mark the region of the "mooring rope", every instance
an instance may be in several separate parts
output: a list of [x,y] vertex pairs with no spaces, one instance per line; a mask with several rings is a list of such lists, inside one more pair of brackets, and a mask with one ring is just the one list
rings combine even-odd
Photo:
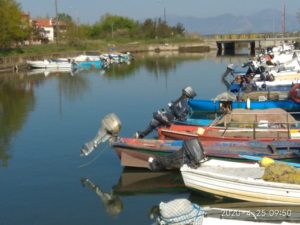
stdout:
[[79,168],[85,167],[90,165],[100,157],[104,152],[105,151],[111,146],[107,145],[105,148],[101,149],[101,150],[98,155],[96,155],[93,159],[88,162],[83,164],[78,167]]

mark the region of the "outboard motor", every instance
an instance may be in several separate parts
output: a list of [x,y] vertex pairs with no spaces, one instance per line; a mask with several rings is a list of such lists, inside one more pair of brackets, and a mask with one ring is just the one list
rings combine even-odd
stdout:
[[103,119],[101,123],[101,126],[95,138],[88,142],[84,144],[84,145],[81,150],[81,156],[86,156],[90,154],[99,144],[104,142],[111,138],[116,137],[117,137],[121,129],[121,123],[119,118],[113,113],[106,115]]
[[186,164],[194,168],[199,166],[201,161],[205,159],[204,150],[200,142],[196,138],[194,139],[185,140],[181,149],[167,156],[161,156],[151,157],[148,159],[149,163],[150,170],[154,171],[169,170],[173,170],[178,169],[184,164]]
[[155,129],[161,126],[170,126],[172,122],[172,121],[176,120],[183,121],[187,119],[189,112],[188,103],[188,99],[192,99],[196,96],[196,92],[189,86],[188,86],[184,88],[183,87],[181,96],[176,100],[173,102],[168,103],[168,107],[161,109],[156,112],[153,113],[153,117],[149,124],[148,125],[143,131],[139,131],[135,133],[135,137],[138,138],[143,138],[153,131]]
[[225,79],[229,73],[230,74],[233,76],[233,73],[232,73],[234,70],[234,64],[228,64],[225,72],[223,73],[222,78],[223,79]]

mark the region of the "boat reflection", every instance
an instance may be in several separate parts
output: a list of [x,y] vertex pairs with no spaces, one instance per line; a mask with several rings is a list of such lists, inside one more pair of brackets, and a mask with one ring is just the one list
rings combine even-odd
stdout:
[[114,216],[118,215],[123,209],[123,203],[121,197],[126,196],[139,195],[156,194],[175,193],[179,193],[188,192],[184,185],[182,178],[179,172],[175,172],[169,171],[165,172],[151,172],[147,170],[137,169],[125,168],[122,173],[117,184],[114,186],[110,192],[103,191],[100,185],[94,184],[90,179],[84,178],[81,179],[81,182],[84,187],[86,187],[95,192],[96,196],[100,199],[106,211],[109,215]]
[[82,185],[89,188],[90,189],[95,192],[95,193],[100,199],[104,206],[106,211],[109,215],[114,216],[118,215],[122,210],[123,208],[123,204],[119,196],[114,193],[113,191],[111,192],[106,192],[102,191],[100,187],[88,179],[84,178],[81,180]]
[[43,68],[41,69],[32,69],[27,71],[26,74],[27,75],[29,76],[34,75],[39,75],[43,74],[45,77],[50,75],[51,74],[57,74],[55,75],[62,74],[67,74],[65,73],[72,75],[73,75],[73,72],[71,68]]

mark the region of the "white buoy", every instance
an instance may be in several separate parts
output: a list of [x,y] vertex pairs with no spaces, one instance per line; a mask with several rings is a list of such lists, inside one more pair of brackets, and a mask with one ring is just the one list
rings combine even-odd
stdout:
[[249,109],[250,109],[251,102],[250,99],[251,98],[247,98],[246,104],[246,108]]

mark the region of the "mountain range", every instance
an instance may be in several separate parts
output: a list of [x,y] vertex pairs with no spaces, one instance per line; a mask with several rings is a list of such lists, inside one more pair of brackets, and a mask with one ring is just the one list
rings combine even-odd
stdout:
[[[272,9],[265,9],[251,15],[236,16],[231,14],[225,14],[217,16],[205,18],[196,17],[182,16],[168,15],[167,20],[168,24],[173,25],[180,23],[184,26],[187,32],[194,32],[199,33],[203,35],[218,34],[239,33],[253,33],[282,32],[282,12]],[[300,30],[300,22],[297,17],[297,15],[286,14],[285,19],[285,32],[294,32]]]

